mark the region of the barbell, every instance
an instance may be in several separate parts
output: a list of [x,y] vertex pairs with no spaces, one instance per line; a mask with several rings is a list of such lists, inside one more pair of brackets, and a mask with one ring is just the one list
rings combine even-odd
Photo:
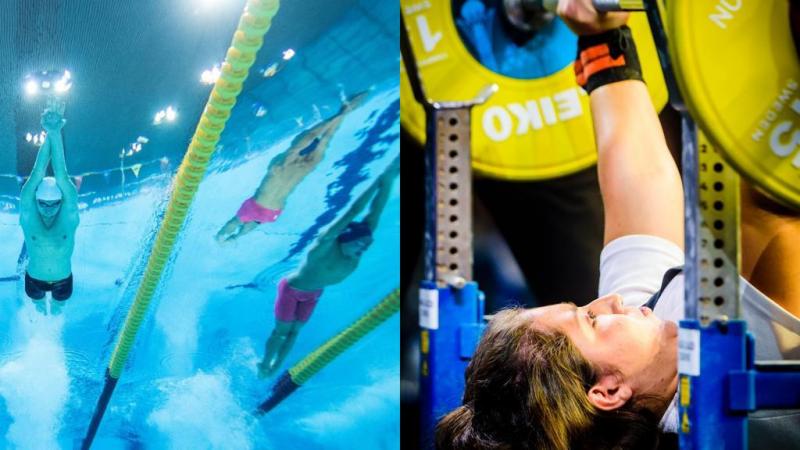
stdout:
[[[576,83],[572,65],[577,49],[577,38],[559,19],[554,18],[539,28],[527,54],[541,69],[540,77],[516,78],[488,68],[469,50],[470,42],[462,39],[464,18],[458,7],[468,2],[458,2],[455,11],[451,0],[401,0],[401,11],[426,95],[436,101],[455,101],[468,99],[488,85],[495,84],[500,88],[487,102],[474,108],[471,133],[473,170],[478,173],[496,178],[518,180],[538,180],[564,176],[592,166],[597,160],[588,96]],[[630,25],[634,33],[644,74],[654,103],[659,109],[665,105],[668,95],[647,21],[644,17],[633,17]],[[425,118],[423,109],[414,98],[403,66],[401,72],[401,124],[420,144],[425,142]]]
[[[800,62],[797,45],[800,12],[788,1],[712,0],[670,0],[662,12],[668,40],[668,53],[683,102],[693,119],[739,173],[767,193],[788,204],[800,208]],[[400,0],[408,26],[414,51],[421,63],[420,74],[427,92],[433,97],[457,98],[477,91],[476,84],[496,82],[501,89],[483,108],[476,108],[473,136],[476,171],[503,178],[539,179],[565,175],[593,163],[594,146],[585,95],[581,94],[572,80],[571,64],[549,76],[528,80],[508,79],[481,67],[464,48],[453,25],[451,0]],[[657,110],[662,106],[666,91],[644,14],[632,14],[630,21],[642,61],[644,76]],[[402,124],[420,139],[421,110],[408,104],[407,86],[402,86],[403,108],[401,115]],[[599,11],[643,10],[642,0],[594,0]],[[509,2],[528,13],[555,9],[556,0],[501,0],[506,8]],[[582,108],[571,107],[569,89],[577,89]],[[561,50],[571,57],[576,52],[565,45]]]

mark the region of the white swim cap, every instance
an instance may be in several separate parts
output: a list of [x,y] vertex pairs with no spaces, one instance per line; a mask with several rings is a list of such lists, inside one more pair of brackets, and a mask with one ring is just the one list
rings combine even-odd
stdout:
[[62,193],[58,186],[54,177],[44,177],[40,183],[36,191],[36,199],[46,201],[56,201],[62,199]]

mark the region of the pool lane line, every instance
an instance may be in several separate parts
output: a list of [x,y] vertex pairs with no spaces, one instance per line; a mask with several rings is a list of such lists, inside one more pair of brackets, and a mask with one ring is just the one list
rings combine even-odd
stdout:
[[396,288],[360,318],[335,336],[327,341],[281,375],[273,386],[269,397],[259,405],[254,414],[259,415],[265,414],[274,408],[298,388],[310,379],[347,349],[399,311],[400,303],[399,288]]
[[150,255],[144,276],[117,342],[105,375],[104,388],[98,401],[81,448],[85,450],[90,448],[118,380],[121,375],[142,322],[174,248],[177,236],[182,227],[199,185],[205,174],[208,164],[228,120],[250,70],[263,43],[263,37],[271,27],[272,19],[277,13],[280,6],[280,0],[248,0],[223,63],[221,76],[216,82],[201,116],[193,137],[177,173],[172,194]]

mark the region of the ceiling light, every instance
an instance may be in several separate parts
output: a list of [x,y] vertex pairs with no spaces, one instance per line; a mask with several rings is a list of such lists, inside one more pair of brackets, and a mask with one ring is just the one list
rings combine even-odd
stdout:
[[221,72],[219,66],[215,65],[210,69],[203,71],[201,75],[201,83],[210,85],[213,84],[220,78]]
[[32,79],[28,81],[27,81],[25,85],[25,90],[28,95],[35,95],[38,91],[39,87],[37,81]]
[[263,75],[265,78],[274,76],[277,72],[278,67],[278,63],[274,63],[268,67],[263,71]]

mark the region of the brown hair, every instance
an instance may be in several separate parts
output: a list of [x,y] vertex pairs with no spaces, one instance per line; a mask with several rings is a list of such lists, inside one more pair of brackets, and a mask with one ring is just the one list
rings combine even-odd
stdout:
[[602,373],[582,356],[565,334],[555,331],[536,330],[518,308],[497,313],[489,324],[467,369],[463,405],[446,415],[437,426],[436,443],[437,449],[481,449],[494,450],[539,449],[565,450],[574,449],[653,449],[658,445],[658,417],[643,405],[645,398],[633,399],[615,411],[604,411],[594,407],[588,400],[587,392]]

